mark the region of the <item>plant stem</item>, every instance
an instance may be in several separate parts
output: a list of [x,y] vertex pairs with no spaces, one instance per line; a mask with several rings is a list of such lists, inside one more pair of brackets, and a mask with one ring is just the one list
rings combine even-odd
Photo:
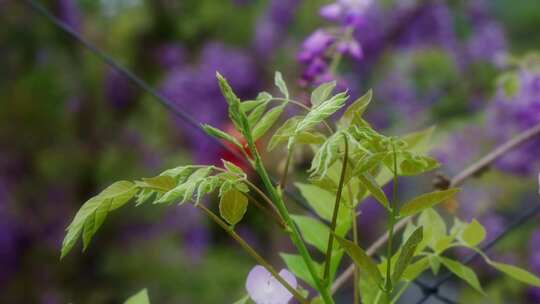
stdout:
[[273,211],[273,212],[279,219],[281,223],[285,223],[279,211],[274,204],[270,198],[258,187],[250,181],[247,179],[243,180],[253,189],[260,195],[267,204]]
[[331,263],[331,259],[333,247],[334,235],[336,228],[337,224],[337,220],[340,204],[341,197],[343,189],[348,160],[348,141],[346,135],[343,135],[344,143],[344,155],[342,168],[335,201],[332,219],[328,241],[326,255],[326,259],[324,272],[323,279],[327,285],[330,284],[329,279],[329,275]]
[[254,168],[260,177],[267,191],[269,192],[270,198],[275,204],[279,213],[282,217],[288,228],[287,230],[293,243],[297,249],[307,267],[309,272],[316,284],[318,290],[321,294],[321,296],[326,304],[333,304],[334,302],[327,288],[322,283],[318,275],[308,250],[302,239],[299,231],[289,214],[282,197],[274,185],[273,185],[268,173],[265,168],[257,148],[249,133],[246,140],[254,158]]
[[[353,241],[355,245],[358,245],[357,217],[356,208],[355,202],[350,184],[348,184],[348,189],[349,197],[352,206],[351,211],[351,218],[353,234]],[[359,270],[357,266],[353,262],[354,266],[353,287],[353,304],[360,304],[359,293]]]
[[265,213],[270,217],[275,220],[278,225],[283,229],[286,229],[286,224],[285,224],[280,216],[274,212],[260,204],[253,196],[248,193],[246,193],[246,195],[253,204],[259,209]]
[[215,214],[203,205],[199,204],[197,207],[207,214],[211,220],[212,220],[224,229],[233,239],[239,243],[241,247],[261,265],[267,269],[295,298],[301,303],[308,304],[309,302],[294,288],[284,279],[278,273],[269,262],[268,262],[261,256],[234,231],[233,228],[226,223],[220,218]]
[[387,245],[387,267],[386,278],[385,291],[388,301],[390,301],[393,287],[393,283],[391,279],[391,275],[393,248],[393,235],[395,222],[396,218],[395,215],[395,211],[397,208],[397,189],[398,183],[397,178],[398,174],[397,169],[397,156],[394,143],[392,143],[393,153],[393,189],[392,200],[389,205],[388,214],[388,236],[389,234]]

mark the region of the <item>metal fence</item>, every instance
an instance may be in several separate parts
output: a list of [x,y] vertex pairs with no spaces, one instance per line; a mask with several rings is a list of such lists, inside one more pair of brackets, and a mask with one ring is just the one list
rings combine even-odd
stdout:
[[[42,16],[75,41],[80,44],[114,70],[128,79],[141,89],[153,97],[167,109],[184,121],[199,132],[204,132],[197,121],[187,113],[176,106],[147,83],[132,72],[120,64],[111,56],[97,47],[56,17],[42,5],[34,0],[24,0],[27,5],[35,12]],[[434,284],[427,284],[418,279],[413,282],[422,292],[422,295],[415,304],[421,304],[433,297],[443,303],[454,304],[457,302],[440,293],[440,288],[449,281],[453,276],[453,272],[447,272],[437,277]],[[514,230],[531,219],[536,215],[540,214],[540,205],[536,205],[520,214],[507,225],[501,233],[492,240],[482,246],[482,251],[489,250],[502,239]],[[308,206],[304,200],[295,193],[286,190],[285,194],[292,199],[307,211],[318,217]],[[212,137],[213,141],[234,155],[240,156],[238,152],[235,151],[220,141]],[[472,263],[480,256],[477,252],[466,257],[462,263],[466,265]],[[512,148],[540,133],[536,130],[532,130],[531,134],[518,143],[511,144]],[[508,151],[503,148],[500,154],[494,153],[493,158],[499,157],[502,153]],[[485,165],[494,160],[488,158]],[[242,156],[237,159],[243,159]]]

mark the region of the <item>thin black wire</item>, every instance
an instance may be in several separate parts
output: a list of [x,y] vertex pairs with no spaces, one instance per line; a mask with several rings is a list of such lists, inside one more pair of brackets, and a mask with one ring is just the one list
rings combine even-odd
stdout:
[[[481,251],[486,251],[493,247],[494,245],[502,239],[509,233],[526,222],[531,219],[536,215],[540,213],[540,205],[537,205],[531,208],[530,208],[524,212],[516,218],[508,225],[505,228],[499,235],[492,240],[481,247]],[[437,295],[440,287],[448,281],[453,276],[453,272],[448,272],[438,280],[434,285],[421,287],[424,295],[416,304],[422,304],[432,296]],[[463,262],[465,265],[469,264],[478,258],[481,254],[475,253],[468,256]],[[416,282],[419,286],[426,285],[422,283]]]
[[[206,134],[201,127],[199,122],[187,113],[177,107],[171,102],[139,77],[120,64],[113,58],[88,41],[61,20],[52,14],[43,6],[36,1],[32,0],[24,0],[33,10],[41,15],[83,46],[116,71],[131,81],[137,86],[148,93],[169,110],[198,131]],[[284,193],[304,209],[314,216],[325,222],[327,222],[319,216],[308,206],[306,202],[295,193],[285,189]],[[247,162],[242,155],[212,136],[211,140],[225,149],[243,162]]]

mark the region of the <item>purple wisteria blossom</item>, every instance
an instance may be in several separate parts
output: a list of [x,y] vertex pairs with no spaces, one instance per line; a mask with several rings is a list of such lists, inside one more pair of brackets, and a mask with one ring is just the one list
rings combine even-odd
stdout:
[[[287,304],[292,299],[293,295],[267,270],[263,266],[257,265],[249,272],[246,282],[246,289],[251,299],[257,304]],[[295,276],[285,269],[282,269],[278,274],[295,289],[297,286],[297,281]]]
[[[175,106],[184,111],[201,123],[208,123],[222,129],[226,129],[227,117],[227,111],[226,104],[215,81],[215,72],[219,71],[229,82],[241,98],[252,97],[258,88],[256,67],[253,58],[242,52],[219,43],[208,43],[203,49],[197,64],[182,67],[170,71],[165,77],[160,88],[161,93],[173,102]],[[204,134],[181,121],[177,120],[177,125],[191,147],[197,163],[216,163],[220,161],[219,156],[223,149]]]
[[[539,123],[540,123],[540,71],[537,64],[532,62],[512,73],[506,74],[498,83],[497,90],[489,108],[489,118],[490,134],[501,142],[505,141],[519,133]],[[540,166],[540,155],[538,152],[540,145],[540,140],[534,138],[520,147],[512,150],[503,156],[496,164],[499,169],[510,172],[523,175],[529,175],[536,171]]]
[[270,56],[282,42],[286,36],[288,27],[293,20],[297,8],[300,1],[296,0],[271,0],[263,15],[258,19],[256,24],[253,44],[257,54],[263,57]]

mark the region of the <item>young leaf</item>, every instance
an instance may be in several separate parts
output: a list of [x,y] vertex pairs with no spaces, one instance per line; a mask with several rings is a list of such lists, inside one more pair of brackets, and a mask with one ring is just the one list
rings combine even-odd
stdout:
[[287,104],[282,104],[284,105],[277,106],[268,111],[258,122],[253,129],[252,134],[254,140],[256,140],[263,136],[274,124],[282,113],[286,105]]
[[143,289],[136,294],[132,296],[123,303],[125,304],[150,304],[150,301],[147,293],[147,289]]
[[160,175],[155,177],[149,178],[142,178],[142,181],[137,181],[136,184],[138,186],[145,189],[149,189],[162,192],[166,192],[172,189],[176,186],[176,182],[174,178],[170,176],[166,175]]
[[268,102],[272,100],[273,97],[268,93],[266,92],[260,92],[255,100],[251,100],[245,101],[240,103],[240,109],[245,113],[246,113],[252,110],[258,106],[262,104],[268,103]]
[[440,216],[435,210],[430,208],[423,211],[418,219],[418,224],[424,227],[424,237],[422,243],[419,247],[428,246],[436,251],[437,245],[442,238],[443,240],[446,236],[446,225],[444,221]]
[[250,125],[251,126],[255,126],[259,121],[265,112],[266,109],[268,105],[268,103],[263,103],[259,105],[250,113],[249,113],[248,117],[248,121]]
[[366,173],[364,173],[357,176],[360,182],[371,194],[374,198],[386,208],[388,209],[389,203],[387,198],[384,192],[373,178],[372,176]]
[[441,262],[438,255],[429,255],[428,260],[429,260],[429,264],[433,273],[433,274],[437,275],[440,268],[440,267]]
[[334,96],[330,99],[322,103],[317,107],[313,109],[305,116],[303,120],[298,123],[295,130],[295,134],[298,134],[304,131],[307,131],[314,126],[320,123],[329,117],[342,107],[347,99],[346,92],[342,92]]
[[249,133],[249,124],[246,117],[244,112],[240,108],[240,100],[235,94],[230,86],[224,77],[217,72],[216,71],[216,75],[222,93],[226,100],[229,106],[228,111],[229,117],[239,132],[245,135]]
[[432,207],[439,203],[444,201],[454,196],[459,190],[458,188],[452,188],[446,190],[440,191],[436,191],[424,194],[421,195],[407,202],[401,207],[400,212],[400,216],[404,217],[407,216],[411,216],[424,210]]
[[192,199],[194,193],[198,186],[210,173],[213,169],[213,165],[195,170],[185,181],[163,195],[160,199],[155,202],[155,204],[170,203],[178,199],[180,204]]
[[371,101],[372,97],[372,90],[370,89],[367,93],[360,97],[351,104],[347,109],[340,120],[340,124],[349,125],[353,121],[355,117],[361,117],[367,107]]
[[403,273],[402,276],[402,280],[409,281],[409,282],[414,280],[423,272],[427,269],[428,269],[429,265],[428,258],[424,257],[409,265]]
[[209,135],[216,138],[221,139],[233,144],[234,145],[239,148],[242,148],[242,146],[238,141],[238,140],[231,135],[228,134],[222,131],[207,124],[202,124],[202,127],[205,132]]
[[525,270],[515,266],[507,264],[497,262],[489,260],[485,261],[498,270],[515,279],[519,281],[533,286],[540,287],[540,278],[529,272]]
[[248,200],[246,196],[241,192],[235,189],[231,189],[225,193],[220,199],[219,209],[221,217],[225,219],[230,225],[236,225],[243,217],[247,210]]
[[395,267],[394,271],[392,275],[392,281],[396,283],[399,281],[403,273],[408,266],[411,262],[415,252],[418,245],[422,240],[423,236],[422,227],[418,227],[407,240],[401,249],[401,251]]
[[234,164],[234,163],[222,159],[225,169],[230,172],[240,176],[244,176],[246,175],[242,169]]
[[318,106],[329,97],[336,85],[336,81],[330,81],[332,82],[327,82],[320,85],[312,92],[310,102],[311,100],[312,107],[316,107]]
[[364,251],[364,250],[352,242],[349,241],[338,236],[335,236],[337,240],[347,253],[353,260],[355,264],[359,266],[359,268],[364,270],[370,279],[374,281],[377,285],[381,286],[383,282],[383,278],[377,266],[373,261]]
[[445,267],[452,272],[457,276],[469,284],[469,285],[482,294],[485,294],[475,273],[472,269],[456,261],[440,256],[440,260]]
[[282,74],[278,71],[276,71],[275,76],[275,84],[279,89],[283,95],[284,95],[285,99],[289,99],[289,93],[286,85],[283,79]]
[[285,121],[276,131],[270,140],[267,149],[270,151],[274,149],[279,143],[286,141],[292,136],[293,136],[296,126],[300,120],[302,116],[293,116]]
[[72,248],[84,228],[84,248],[86,248],[91,238],[95,233],[103,222],[108,212],[112,211],[126,204],[137,192],[138,188],[134,183],[127,181],[119,181],[109,186],[98,195],[86,201],[77,213],[67,229],[67,233],[62,243],[61,258],[63,258]]
[[464,242],[469,246],[473,247],[477,245],[482,242],[485,238],[486,236],[486,232],[484,227],[475,219],[473,219],[471,223],[466,225],[463,229],[462,232],[461,237]]

